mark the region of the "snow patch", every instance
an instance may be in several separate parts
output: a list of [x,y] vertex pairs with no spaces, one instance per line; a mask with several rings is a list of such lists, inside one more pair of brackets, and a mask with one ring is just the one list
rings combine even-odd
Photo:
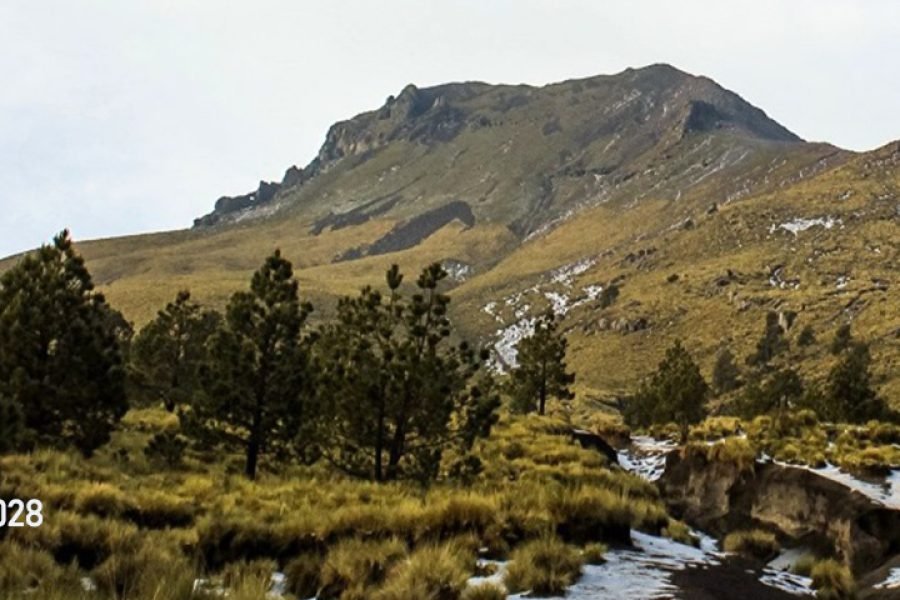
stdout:
[[777,461],[772,461],[784,467],[804,469],[832,480],[864,495],[870,499],[886,507],[894,509],[900,509],[900,470],[894,470],[880,483],[864,480],[842,470],[838,467],[829,463],[824,467],[816,468],[803,465],[795,465]]
[[819,225],[828,231],[838,225],[843,225],[840,219],[828,216],[816,218],[798,218],[778,224],[773,224],[770,228],[769,233],[774,233],[779,229],[785,230],[796,236],[800,233]]
[[618,462],[625,469],[649,481],[656,481],[661,477],[665,469],[666,458],[669,453],[676,448],[676,444],[668,440],[660,440],[647,436],[633,436],[630,447],[618,452]]
[[887,577],[884,581],[873,586],[876,589],[900,589],[900,568],[891,568]]

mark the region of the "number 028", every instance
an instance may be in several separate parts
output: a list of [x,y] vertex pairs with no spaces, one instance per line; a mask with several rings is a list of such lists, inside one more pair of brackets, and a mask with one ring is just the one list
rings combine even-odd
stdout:
[[18,499],[14,499],[7,501],[0,499],[0,528],[5,527],[38,527],[42,525],[43,521],[43,506],[41,501],[36,499],[25,501]]

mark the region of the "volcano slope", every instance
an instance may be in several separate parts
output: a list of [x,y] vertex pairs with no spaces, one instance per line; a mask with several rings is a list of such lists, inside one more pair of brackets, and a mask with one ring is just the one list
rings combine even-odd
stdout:
[[[95,278],[114,305],[139,326],[184,287],[210,305],[221,306],[275,246],[294,262],[301,285],[321,314],[328,314],[336,296],[354,293],[361,285],[378,283],[391,262],[414,274],[428,262],[442,261],[453,275],[453,313],[466,334],[497,346],[500,363],[515,362],[515,340],[528,330],[529,318],[551,305],[562,314],[582,397],[607,397],[627,392],[655,363],[671,340],[681,337],[709,374],[716,351],[727,344],[738,357],[750,352],[768,311],[779,312],[791,338],[810,325],[822,342],[841,324],[852,319],[856,336],[872,342],[876,383],[889,400],[900,398],[900,302],[895,288],[900,244],[900,143],[857,155],[825,143],[806,143],[745,100],[706,78],[693,76],[666,65],[654,66],[540,87],[460,83],[420,89],[410,85],[379,108],[332,126],[318,155],[304,168],[290,167],[281,182],[263,183],[254,193],[223,198],[189,230],[84,242],[80,247]],[[792,358],[804,374],[818,376],[832,361],[822,343],[796,350]],[[614,284],[620,293],[610,306],[599,291]]]

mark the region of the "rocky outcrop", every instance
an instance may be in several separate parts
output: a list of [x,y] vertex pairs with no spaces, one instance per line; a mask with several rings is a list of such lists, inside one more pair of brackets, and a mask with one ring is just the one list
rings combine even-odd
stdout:
[[194,227],[208,227],[218,223],[228,216],[265,205],[271,202],[282,187],[280,183],[260,181],[257,190],[240,196],[223,196],[217,200],[213,211],[194,220]]
[[900,550],[900,511],[887,508],[859,493],[806,469],[763,463],[742,466],[735,462],[710,460],[701,452],[672,452],[668,458],[665,472],[660,481],[661,491],[673,513],[696,527],[718,535],[747,526],[759,526],[778,532],[781,536],[832,552],[847,562],[858,573],[873,569]]

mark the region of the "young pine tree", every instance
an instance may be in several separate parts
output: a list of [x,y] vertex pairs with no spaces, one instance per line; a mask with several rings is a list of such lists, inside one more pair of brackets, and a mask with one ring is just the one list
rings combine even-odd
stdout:
[[210,339],[208,360],[199,377],[203,393],[197,394],[189,410],[183,411],[182,418],[185,432],[205,442],[243,450],[245,457],[245,473],[250,480],[256,477],[260,457],[264,454],[287,454],[297,438],[310,440],[306,427],[309,416],[309,389],[306,347],[301,339],[301,329],[311,308],[299,301],[297,283],[293,276],[291,264],[277,250],[252,277],[250,291],[235,293],[228,304],[224,324]]
[[207,356],[206,343],[219,326],[222,317],[214,311],[205,311],[197,304],[191,301],[189,291],[180,291],[174,300],[158,313],[157,317],[143,328],[133,342],[130,355],[130,376],[135,388],[140,394],[161,402],[170,413],[177,407],[187,404],[199,386],[199,371]]
[[736,389],[740,386],[740,372],[734,361],[734,357],[728,348],[723,348],[717,355],[712,376],[712,386],[715,392],[720,395],[727,393]]
[[747,358],[747,365],[763,368],[767,367],[775,357],[789,349],[789,345],[788,341],[784,336],[785,330],[780,326],[777,312],[769,311],[766,316],[766,321],[764,333],[758,342],[754,353]]
[[544,416],[548,399],[553,398],[568,400],[574,397],[569,387],[574,381],[574,375],[566,371],[566,357],[567,341],[557,330],[557,324],[553,311],[548,311],[536,320],[533,333],[519,342],[517,355],[518,365],[511,373],[510,384],[510,392],[512,399],[512,406],[515,411],[524,413],[536,411]]
[[703,419],[706,414],[706,403],[709,393],[709,388],[702,376],[698,367],[680,341],[676,341],[672,347],[667,350],[665,357],[651,377],[643,383],[638,393],[626,406],[626,418],[632,425],[645,426],[655,423],[675,423],[680,426],[682,441],[686,441],[690,425]]
[[853,340],[851,326],[852,325],[848,323],[840,326],[836,331],[829,348],[830,352],[834,355],[839,355],[852,346]]
[[853,342],[841,356],[840,360],[829,373],[826,380],[820,413],[823,417],[835,421],[843,421],[855,423],[863,423],[872,419],[882,419],[888,417],[888,411],[884,403],[877,395],[871,384],[870,366],[871,358],[868,345],[861,342]]
[[758,415],[774,413],[779,418],[789,409],[797,407],[803,398],[805,389],[803,382],[799,375],[795,370],[788,368],[776,370],[761,381],[754,381],[748,386],[738,404],[739,416],[750,420]]
[[127,410],[123,368],[116,314],[96,291],[83,260],[75,251],[67,231],[63,231],[48,245],[27,256],[0,278],[0,394],[21,413],[28,438],[34,442],[59,446],[72,445],[87,455],[108,441],[111,430]]
[[409,478],[426,481],[436,477],[444,452],[451,447],[465,454],[477,437],[486,436],[496,419],[495,412],[499,402],[490,374],[481,369],[487,354],[477,353],[465,343],[451,344],[452,325],[446,315],[449,298],[436,289],[447,274],[437,263],[424,270],[417,282],[418,291],[406,300],[399,291],[403,278],[395,264],[387,273],[388,297],[367,287],[357,298],[343,298],[339,303],[337,321],[324,327],[316,345],[316,368],[323,412],[329,425],[323,449],[328,460],[351,475],[381,481]]

